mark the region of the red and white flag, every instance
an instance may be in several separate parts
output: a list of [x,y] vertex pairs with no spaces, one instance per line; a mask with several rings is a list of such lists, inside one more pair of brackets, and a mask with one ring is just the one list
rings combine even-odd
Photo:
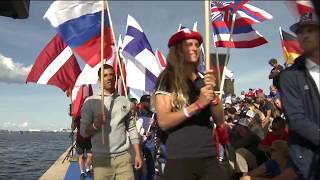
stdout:
[[26,82],[33,82],[39,84],[44,84],[53,85],[58,87],[64,91],[71,90],[74,86],[77,78],[81,71],[80,67],[70,47],[65,44],[58,33],[47,45],[42,51],[37,58],[32,68],[27,77]]
[[93,92],[92,87],[90,84],[88,85],[75,86],[72,91],[72,98],[71,96],[72,102],[72,110],[71,114],[73,117],[77,117],[80,116],[80,111],[83,104],[86,98],[93,95]]
[[292,13],[295,18],[295,20],[299,20],[301,15],[302,15],[306,13],[314,13],[315,11],[315,10],[311,1],[309,0],[293,0],[291,1],[286,1],[284,2],[288,8],[291,13]]
[[166,59],[164,55],[161,53],[159,49],[156,49],[156,53],[155,54],[159,64],[162,69],[164,69],[167,65]]

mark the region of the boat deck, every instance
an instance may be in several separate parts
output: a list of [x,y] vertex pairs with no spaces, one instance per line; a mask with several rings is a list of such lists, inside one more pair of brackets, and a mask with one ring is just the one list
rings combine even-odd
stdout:
[[[78,162],[78,158],[76,155],[76,153],[74,153],[74,156],[70,159],[66,159],[63,164],[62,161],[64,160],[68,153],[70,149],[70,146],[55,162],[39,179],[42,180],[55,180],[59,179],[68,180],[79,180],[80,178],[80,170]],[[88,176],[84,179],[87,180],[91,180],[93,179],[89,176]]]

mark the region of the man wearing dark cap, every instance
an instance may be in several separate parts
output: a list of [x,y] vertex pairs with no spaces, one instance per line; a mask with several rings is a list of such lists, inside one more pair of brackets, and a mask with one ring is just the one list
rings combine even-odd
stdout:
[[221,180],[226,179],[224,171],[220,166],[216,157],[215,145],[213,134],[214,133],[210,118],[212,115],[220,132],[223,122],[223,110],[218,98],[214,93],[215,81],[213,71],[209,70],[205,73],[204,79],[200,78],[197,70],[200,63],[200,46],[203,40],[200,33],[185,29],[174,34],[170,39],[168,44],[169,50],[167,58],[168,63],[167,66],[157,79],[155,94],[155,104],[158,115],[158,123],[161,129],[168,133],[166,144],[167,161],[164,172],[164,178],[167,180],[174,180],[181,179],[185,180],[204,179],[217,179]]
[[290,30],[296,33],[299,42],[304,51],[303,55],[297,58],[292,66],[283,71],[280,76],[281,95],[281,99],[285,116],[288,122],[289,132],[288,142],[289,146],[290,161],[290,165],[297,174],[299,179],[312,180],[320,180],[320,111],[319,68],[320,61],[319,54],[319,22],[315,14],[307,13],[302,16],[299,22],[291,26]]
[[283,70],[283,65],[282,67],[279,63],[278,65],[277,59],[272,58],[272,59],[269,60],[269,65],[273,67],[270,72],[269,76],[270,77],[268,78],[273,80],[273,85],[277,87],[278,89],[279,87],[279,75],[282,70]]
[[139,120],[137,121],[142,121],[142,126],[144,130],[142,146],[142,150],[146,163],[147,174],[146,175],[147,179],[151,179],[152,180],[155,174],[155,168],[154,164],[155,160],[155,142],[154,135],[155,137],[154,128],[154,115],[152,111],[151,110],[151,99],[150,95],[142,95],[140,99],[140,108],[138,114]]

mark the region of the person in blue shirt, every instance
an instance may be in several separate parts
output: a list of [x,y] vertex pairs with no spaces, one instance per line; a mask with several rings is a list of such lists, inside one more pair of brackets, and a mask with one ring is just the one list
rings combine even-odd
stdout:
[[155,168],[154,164],[155,160],[155,146],[154,119],[154,114],[151,110],[150,95],[143,95],[140,99],[140,108],[138,114],[139,120],[141,120],[144,131],[142,146],[142,150],[144,157],[146,161],[147,174],[146,175],[148,180],[152,180],[155,174]]

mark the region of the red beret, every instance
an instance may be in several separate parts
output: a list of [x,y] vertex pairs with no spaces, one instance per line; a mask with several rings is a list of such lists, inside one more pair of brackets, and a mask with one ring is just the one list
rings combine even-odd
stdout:
[[168,46],[169,48],[174,45],[175,45],[180,42],[184,40],[191,39],[195,39],[199,41],[199,43],[200,45],[203,41],[201,34],[195,31],[189,30],[184,30],[186,29],[182,30],[178,32],[171,36],[170,40],[169,38]]
[[255,93],[256,95],[260,93],[263,93],[263,90],[259,88],[255,90]]

